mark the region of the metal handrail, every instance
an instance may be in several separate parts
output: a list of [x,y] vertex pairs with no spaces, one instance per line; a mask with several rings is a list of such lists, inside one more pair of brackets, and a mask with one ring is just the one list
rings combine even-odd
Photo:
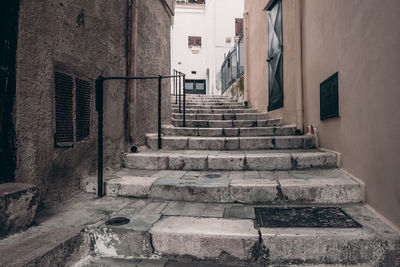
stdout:
[[[103,197],[104,193],[103,184],[103,151],[103,128],[104,106],[104,82],[108,80],[141,80],[158,79],[158,125],[157,123],[158,131],[158,149],[162,149],[161,131],[162,133],[161,116],[162,79],[174,78],[179,80],[183,79],[183,127],[187,126],[186,125],[186,113],[185,106],[186,94],[184,88],[185,74],[174,70],[175,75],[155,76],[139,76],[135,77],[131,76],[111,76],[107,77],[99,76],[97,77],[95,82],[96,96],[96,109],[98,113],[98,197]],[[181,113],[181,108],[179,112]]]
[[[241,51],[240,45],[243,41],[243,34],[240,36],[238,41],[233,48],[229,52],[226,56],[221,66],[221,89],[222,93],[224,92],[235,82],[242,76],[244,72],[245,71],[241,69],[241,67],[244,62],[241,62],[240,58],[243,51]],[[236,73],[233,73],[232,58],[236,58]],[[229,61],[231,66],[227,66]],[[227,76],[227,75],[229,74],[229,80]]]

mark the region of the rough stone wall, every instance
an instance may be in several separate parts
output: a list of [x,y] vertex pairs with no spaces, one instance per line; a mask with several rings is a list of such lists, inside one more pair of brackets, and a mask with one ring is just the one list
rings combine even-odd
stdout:
[[[170,28],[172,24],[172,16],[161,0],[137,0],[137,7],[136,16],[137,29],[135,34],[136,38],[135,64],[136,68],[135,74],[139,76],[170,75]],[[135,138],[133,142],[138,145],[143,145],[145,140],[145,133],[157,133],[158,91],[158,80],[136,81],[134,93],[134,111],[132,115],[134,121],[133,134]],[[162,118],[163,124],[170,124],[171,113],[170,96],[170,79],[164,79],[162,83]],[[173,6],[168,0],[166,3],[173,7]]]
[[[125,38],[127,5],[126,0],[109,1],[105,0],[81,0],[35,1],[21,0],[20,7],[17,58],[17,88],[15,110],[17,146],[17,159],[16,182],[40,185],[42,201],[59,200],[69,196],[79,185],[80,178],[96,171],[97,149],[97,114],[95,107],[94,79],[99,75],[126,75],[126,36]],[[55,120],[54,93],[54,70],[73,74],[91,82],[91,127],[89,140],[74,144],[74,148],[54,148]],[[121,154],[126,147],[124,124],[125,82],[108,81],[105,85],[105,127],[104,132],[105,162],[107,167],[120,166]]]

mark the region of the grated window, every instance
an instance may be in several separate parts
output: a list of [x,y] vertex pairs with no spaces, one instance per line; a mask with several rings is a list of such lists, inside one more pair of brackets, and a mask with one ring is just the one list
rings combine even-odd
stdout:
[[78,142],[83,140],[89,136],[90,132],[90,82],[83,80],[77,78],[75,81],[76,85],[76,141]]
[[71,76],[61,73],[55,71],[55,100],[56,126],[55,141],[55,145],[59,147],[68,147],[72,146],[73,142],[73,80]]
[[325,120],[330,118],[339,117],[339,105],[338,82],[338,73],[335,73],[327,79],[320,84],[320,119]]

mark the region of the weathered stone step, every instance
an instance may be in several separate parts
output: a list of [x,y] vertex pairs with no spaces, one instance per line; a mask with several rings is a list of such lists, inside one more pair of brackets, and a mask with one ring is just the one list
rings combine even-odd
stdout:
[[129,153],[124,156],[124,167],[136,169],[161,170],[288,170],[299,169],[322,168],[333,168],[337,167],[337,156],[335,153],[316,150],[295,151],[291,150],[287,151],[281,150],[259,151],[225,151],[175,150],[147,150],[137,153]]
[[[283,123],[281,119],[268,119],[266,120],[186,120],[186,127],[190,127],[213,128],[228,128],[249,127],[270,127],[279,126]],[[178,127],[183,127],[183,119],[172,119],[172,125]]]
[[[243,102],[239,102],[234,100],[190,100],[186,99],[186,103],[189,104],[226,104],[224,103],[231,104],[229,103],[243,104]],[[179,99],[178,97],[177,102],[175,98],[171,99],[171,104],[175,104],[179,105]],[[181,98],[181,103],[183,103],[183,98]]]
[[[151,198],[167,200],[206,202],[237,203],[245,203],[249,204],[256,203],[273,204],[294,203],[298,204],[305,203],[321,204],[358,203],[363,201],[361,186],[346,173],[337,169],[324,169],[289,171],[164,171],[146,171],[125,169],[119,172],[105,175],[105,191],[108,196],[117,196],[143,198]],[[83,188],[90,193],[96,193],[96,177],[92,177]]]
[[[186,107],[188,109],[237,109],[244,108],[244,105],[239,104],[235,103],[235,104],[212,105],[206,104],[202,105],[204,104],[199,105],[197,104],[187,104]],[[173,104],[171,105],[173,109],[175,108],[179,108],[179,105]]]
[[[203,113],[210,114],[217,114],[236,113],[257,113],[257,109],[247,109],[243,108],[241,109],[186,109],[186,114],[205,114]],[[177,108],[173,108],[172,111],[174,113],[179,113],[179,109]],[[181,114],[183,111],[183,107],[181,110]]]
[[170,125],[164,125],[162,129],[162,134],[169,136],[193,136],[216,137],[220,137],[259,136],[284,136],[295,135],[296,131],[296,126],[265,127],[253,127],[231,128],[201,128],[181,127],[177,127]]
[[364,227],[360,228],[254,228],[254,206],[235,204],[192,203],[182,202],[148,202],[141,200],[135,200],[120,211],[111,214],[112,217],[123,216],[128,217],[131,222],[121,226],[108,226],[102,223],[89,227],[88,231],[91,235],[92,245],[96,253],[105,257],[128,258],[156,258],[169,259],[190,258],[194,262],[177,266],[190,266],[199,261],[208,261],[221,264],[234,263],[249,266],[293,266],[293,264],[308,266],[318,265],[323,266],[337,265],[378,266],[396,266],[399,248],[400,237],[396,232],[382,222],[362,205],[351,205],[339,206]]
[[[267,113],[242,113],[238,114],[229,113],[225,114],[186,114],[186,120],[266,120],[268,117]],[[183,118],[183,114],[181,113],[173,113],[172,116],[173,119],[181,119]]]
[[[205,137],[201,136],[197,137],[189,136],[162,136],[162,148],[169,150],[183,150],[187,149],[192,150],[260,150],[283,149],[310,149],[315,148],[315,141],[314,136],[308,135],[301,136],[263,136],[241,137]],[[154,149],[158,149],[158,134],[146,134],[146,143],[149,148]]]
[[[216,95],[202,95],[190,94],[186,94],[186,98],[201,99],[232,99],[232,98],[228,96]],[[175,97],[175,94],[171,94],[171,98]],[[183,95],[184,94],[180,95],[183,96]],[[179,98],[179,93],[178,96]]]

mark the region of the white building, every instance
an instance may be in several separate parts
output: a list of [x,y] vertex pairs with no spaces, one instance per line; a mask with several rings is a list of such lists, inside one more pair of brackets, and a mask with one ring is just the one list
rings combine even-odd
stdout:
[[197,89],[189,92],[213,94],[221,94],[220,81],[220,70],[225,56],[234,45],[236,36],[242,32],[243,26],[243,22],[244,0],[177,0],[176,4],[174,22],[172,29],[172,42],[171,46],[172,54],[172,69],[176,69],[186,74],[187,81],[186,86],[186,90]]

